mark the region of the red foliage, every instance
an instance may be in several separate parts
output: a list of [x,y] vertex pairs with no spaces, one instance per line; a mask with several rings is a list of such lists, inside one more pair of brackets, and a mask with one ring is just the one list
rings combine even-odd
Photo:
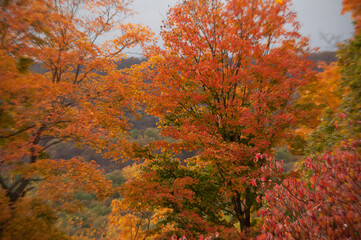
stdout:
[[337,149],[333,153],[328,152],[321,156],[316,160],[306,159],[305,164],[304,175],[310,174],[309,180],[290,178],[284,180],[266,193],[264,198],[268,206],[260,210],[258,214],[263,218],[264,222],[262,229],[262,233],[257,239],[360,239],[361,227],[361,166],[360,149],[361,141],[354,141],[351,145],[347,145],[342,149]]

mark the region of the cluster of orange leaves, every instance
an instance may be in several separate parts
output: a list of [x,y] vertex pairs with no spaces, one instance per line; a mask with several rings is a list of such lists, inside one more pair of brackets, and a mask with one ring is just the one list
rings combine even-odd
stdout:
[[357,0],[343,0],[342,5],[343,3],[343,6],[342,13],[351,12],[352,19],[355,21],[355,28],[358,33],[361,29],[361,2]]

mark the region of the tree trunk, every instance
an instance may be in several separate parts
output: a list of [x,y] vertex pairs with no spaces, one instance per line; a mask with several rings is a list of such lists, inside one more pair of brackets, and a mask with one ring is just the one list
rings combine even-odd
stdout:
[[232,201],[235,213],[238,220],[240,224],[240,230],[246,233],[251,226],[251,212],[252,202],[251,198],[252,198],[251,194],[251,190],[248,186],[246,189],[246,197],[244,201],[241,199],[241,195],[237,190],[236,195],[232,197]]

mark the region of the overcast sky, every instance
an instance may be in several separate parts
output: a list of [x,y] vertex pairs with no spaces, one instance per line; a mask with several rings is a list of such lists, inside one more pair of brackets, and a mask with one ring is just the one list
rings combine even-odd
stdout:
[[[341,4],[342,0],[293,0],[294,5],[293,7],[298,15],[298,19],[301,24],[301,32],[302,34],[310,37],[312,47],[320,47],[320,50],[334,50],[335,39],[338,39],[342,41],[349,38],[352,36],[353,28],[349,14],[345,15],[341,15]],[[179,0],[134,0],[133,8],[138,14],[128,20],[133,23],[140,23],[149,26],[154,32],[159,33],[162,20],[166,18],[166,14],[169,7],[175,4]]]

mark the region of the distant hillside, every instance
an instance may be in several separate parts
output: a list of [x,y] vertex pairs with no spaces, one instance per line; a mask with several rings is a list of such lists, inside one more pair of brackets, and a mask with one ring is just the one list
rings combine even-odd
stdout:
[[[337,52],[331,51],[324,51],[326,52],[322,52],[314,53],[310,54],[309,59],[315,62],[316,63],[322,62],[322,61],[328,64],[337,60],[336,53]],[[120,62],[117,63],[118,69],[122,69],[129,68],[133,65],[138,64],[142,64],[140,63],[144,62],[148,60],[145,58],[130,57],[126,59],[124,59]],[[47,69],[43,68],[41,63],[31,65],[30,69],[32,72],[39,73],[43,73],[47,72]]]
[[[145,58],[129,57],[129,58],[124,59],[121,61],[116,63],[118,67],[118,69],[123,69],[131,67],[131,66],[136,64],[140,64],[145,61],[147,61],[147,59]],[[41,74],[46,72],[49,71],[45,68],[43,68],[43,64],[42,63],[38,63],[36,64],[35,64],[30,67],[30,71]]]
[[322,61],[326,63],[327,64],[331,64],[329,63],[337,61],[336,52],[332,52],[326,51],[328,52],[322,52],[314,53],[310,54],[309,59],[315,62],[316,63],[322,62]]

